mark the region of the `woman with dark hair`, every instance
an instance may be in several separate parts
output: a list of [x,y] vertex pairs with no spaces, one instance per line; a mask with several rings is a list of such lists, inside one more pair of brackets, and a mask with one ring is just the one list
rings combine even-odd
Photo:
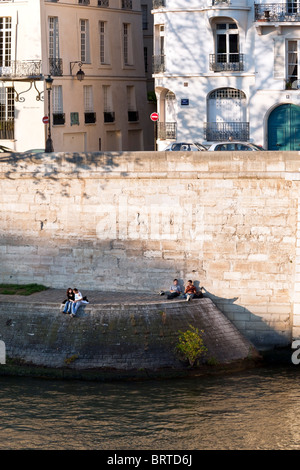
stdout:
[[63,313],[71,313],[72,309],[72,306],[75,299],[75,293],[74,293],[72,288],[68,288],[66,292],[67,299],[65,303],[65,306],[63,310]]

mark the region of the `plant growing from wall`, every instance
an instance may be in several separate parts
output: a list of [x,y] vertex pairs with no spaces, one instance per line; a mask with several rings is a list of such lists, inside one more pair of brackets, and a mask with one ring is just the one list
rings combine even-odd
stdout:
[[178,342],[176,348],[180,356],[189,361],[189,366],[193,367],[197,359],[198,359],[202,356],[208,351],[205,345],[202,336],[205,330],[200,330],[196,328],[189,324],[190,329],[184,332],[180,331],[179,332]]

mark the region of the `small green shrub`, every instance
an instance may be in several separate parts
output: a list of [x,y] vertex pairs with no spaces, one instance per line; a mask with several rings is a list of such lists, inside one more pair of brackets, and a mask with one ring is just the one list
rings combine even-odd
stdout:
[[22,295],[27,296],[37,292],[40,292],[48,289],[46,286],[33,283],[29,284],[22,285],[16,284],[0,284],[0,294],[7,295]]
[[190,366],[193,367],[197,359],[198,359],[208,351],[204,343],[202,336],[204,332],[203,330],[199,331],[199,329],[189,325],[190,329],[184,332],[180,331],[179,332],[178,342],[176,348],[178,352],[184,359],[189,361]]

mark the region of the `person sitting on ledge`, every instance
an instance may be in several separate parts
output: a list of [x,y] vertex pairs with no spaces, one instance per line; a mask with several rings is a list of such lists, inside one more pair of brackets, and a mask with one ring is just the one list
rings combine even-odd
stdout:
[[76,288],[73,289],[74,295],[75,297],[72,305],[72,309],[70,315],[74,317],[76,315],[77,311],[83,300],[83,298],[81,292]]
[[177,297],[181,295],[181,289],[177,279],[175,279],[173,280],[173,284],[170,288],[170,294],[168,294],[167,299],[172,299]]
[[67,300],[66,298],[65,305],[63,311],[64,314],[70,314],[72,308],[73,302],[75,299],[75,295],[72,288],[68,288],[66,292]]
[[188,280],[188,283],[185,289],[185,293],[184,294],[187,301],[189,301],[194,297],[197,292],[196,288],[193,284],[192,280]]

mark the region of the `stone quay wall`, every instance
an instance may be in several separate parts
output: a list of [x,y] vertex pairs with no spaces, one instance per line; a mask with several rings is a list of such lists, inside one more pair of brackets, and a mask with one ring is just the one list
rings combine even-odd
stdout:
[[283,346],[300,336],[300,214],[299,206],[300,156],[298,152],[156,152],[24,155],[18,154],[0,157],[0,282],[22,283],[37,282],[56,288],[78,287],[82,289],[98,289],[112,292],[116,291],[157,292],[161,289],[167,289],[175,276],[184,285],[189,278],[198,286],[204,286],[206,294],[249,340],[257,347]]
[[7,357],[22,364],[63,369],[70,368],[77,370],[99,369],[136,370],[143,368],[151,370],[166,368],[182,369],[186,364],[176,351],[180,331],[187,331],[191,324],[203,332],[203,339],[208,350],[204,357],[204,361],[213,360],[220,364],[230,364],[248,359],[254,358],[258,355],[252,345],[208,298],[192,302],[178,301],[173,302],[131,303],[99,305],[87,305],[84,309],[80,307],[76,318],[60,313],[56,303],[45,304],[41,303],[4,302],[0,307],[0,339],[5,343]]

